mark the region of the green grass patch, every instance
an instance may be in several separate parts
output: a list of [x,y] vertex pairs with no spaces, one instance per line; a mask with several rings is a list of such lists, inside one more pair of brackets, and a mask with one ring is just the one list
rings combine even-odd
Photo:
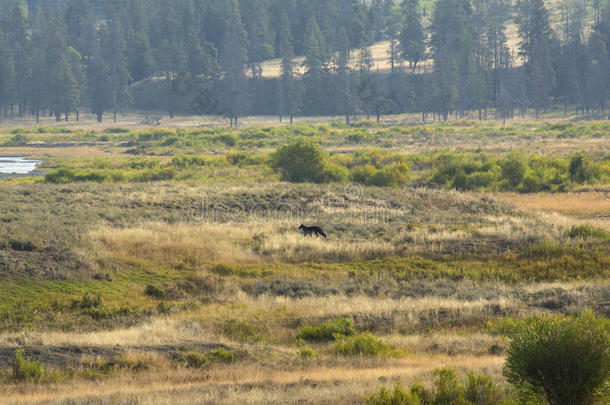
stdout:
[[318,325],[307,324],[301,327],[297,333],[296,338],[302,340],[310,342],[322,342],[331,341],[354,335],[356,332],[353,325],[353,320],[345,318],[339,318],[332,321],[328,321]]
[[401,357],[407,354],[402,350],[396,349],[380,340],[380,339],[369,333],[361,333],[350,336],[340,338],[334,343],[330,349],[330,352],[334,354],[346,356],[376,356],[397,357]]

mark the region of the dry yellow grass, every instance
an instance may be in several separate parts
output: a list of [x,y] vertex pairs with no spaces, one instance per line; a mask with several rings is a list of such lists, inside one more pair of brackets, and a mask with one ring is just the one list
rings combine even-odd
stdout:
[[585,217],[604,216],[610,216],[610,191],[604,192],[561,193],[549,194],[503,194],[500,198],[521,208],[525,208],[549,212],[556,212],[562,214]]
[[388,381],[411,381],[428,377],[430,372],[439,367],[449,366],[472,370],[483,371],[499,380],[503,358],[499,356],[479,356],[416,356],[395,360],[353,360],[351,364],[336,366],[322,365],[314,361],[309,365],[295,366],[261,365],[257,364],[226,366],[200,371],[183,369],[164,371],[153,371],[93,382],[80,380],[48,386],[30,386],[27,390],[13,386],[0,386],[0,396],[2,403],[9,404],[59,403],[69,401],[76,404],[103,403],[108,404],[131,403],[183,404],[202,403],[256,404],[261,403],[330,403],[353,403]]
[[528,211],[539,212],[543,214],[545,220],[551,223],[567,228],[575,225],[587,223],[610,231],[610,191],[602,192],[581,192],[573,193],[537,194],[503,194],[497,197],[501,200],[513,204],[519,208]]
[[176,224],[151,223],[140,227],[134,228],[118,229],[104,226],[91,233],[92,240],[113,255],[123,258],[136,258],[145,259],[158,263],[172,263],[186,261],[191,261],[208,263],[231,262],[251,262],[256,260],[255,254],[247,247],[248,240],[251,234],[246,227],[234,226],[220,226]]

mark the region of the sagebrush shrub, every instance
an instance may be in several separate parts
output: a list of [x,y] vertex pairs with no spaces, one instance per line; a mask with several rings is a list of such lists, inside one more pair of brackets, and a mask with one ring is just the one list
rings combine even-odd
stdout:
[[31,360],[25,357],[23,348],[16,351],[15,359],[12,364],[12,370],[9,377],[11,381],[26,382],[33,382],[37,383],[43,381],[45,376],[44,367],[39,362]]
[[399,382],[391,391],[384,387],[366,397],[364,402],[368,405],[491,405],[515,403],[509,395],[487,376],[470,372],[465,383],[460,383],[456,370],[452,368],[444,368],[433,371],[434,385],[432,389],[427,389],[420,382],[415,382],[408,388],[403,389]]
[[392,356],[399,357],[404,354],[401,350],[395,349],[370,333],[360,333],[337,340],[332,346],[331,350],[334,354],[338,354],[346,356],[356,356],[360,355],[365,356]]
[[608,380],[610,376],[610,321],[606,318],[597,318],[591,310],[577,317],[537,317],[524,321],[517,325],[511,336],[511,341],[504,368],[504,374],[510,383],[516,387],[524,398],[535,394],[544,398],[552,405],[585,404],[594,403],[594,399],[608,390]]
[[316,142],[311,139],[305,138],[299,138],[291,143],[281,147],[274,152],[271,156],[271,167],[280,174],[282,180],[296,183],[311,182],[316,183],[343,182],[348,179],[347,169],[336,165],[329,164],[327,155]]
[[328,321],[320,325],[313,325],[307,324],[300,328],[299,332],[297,334],[296,338],[306,341],[322,342],[335,340],[337,338],[354,335],[355,331],[352,320],[345,318],[339,318],[332,321]]

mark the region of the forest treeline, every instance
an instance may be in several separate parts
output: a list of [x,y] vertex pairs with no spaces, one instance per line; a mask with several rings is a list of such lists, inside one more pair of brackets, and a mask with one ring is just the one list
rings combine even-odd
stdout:
[[[223,115],[236,125],[240,116],[251,115],[276,115],[289,118],[299,115],[342,115],[348,122],[353,115],[379,116],[390,113],[421,112],[423,118],[446,119],[473,111],[483,118],[491,108],[497,118],[509,118],[531,110],[537,113],[557,104],[583,112],[604,111],[610,98],[610,0],[561,1],[558,21],[553,21],[543,0],[437,0],[433,5],[415,0],[96,0],[0,0],[0,104],[3,116],[54,115],[59,120],[93,112],[101,122],[106,113],[116,114],[130,107],[176,113]],[[369,45],[381,41],[389,41],[389,72],[377,72]],[[261,63],[272,58],[281,58],[281,72],[278,78],[263,77]],[[509,48],[506,29],[508,23],[517,25],[519,41],[517,54]],[[296,55],[304,55],[304,61],[296,63]]]

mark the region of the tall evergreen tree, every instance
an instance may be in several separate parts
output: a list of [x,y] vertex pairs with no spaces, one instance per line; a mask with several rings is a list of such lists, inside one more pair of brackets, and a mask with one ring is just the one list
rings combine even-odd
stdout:
[[472,12],[470,0],[439,0],[436,6],[431,25],[431,50],[434,63],[434,109],[446,120],[452,110],[466,107],[466,94],[463,85],[467,81],[473,65],[473,36],[468,30],[468,26]]
[[295,79],[295,72],[294,49],[292,43],[292,35],[288,18],[285,13],[282,17],[280,36],[280,55],[282,59],[281,66],[280,84],[278,109],[281,122],[283,114],[289,115],[291,125],[295,115],[299,112],[300,102],[299,82]]
[[422,24],[422,17],[418,7],[420,7],[419,0],[404,0],[401,7],[403,18],[402,28],[399,36],[401,56],[404,60],[408,61],[413,72],[416,68],[418,63],[425,59],[425,36]]
[[364,46],[359,50],[357,67],[358,71],[358,80],[357,95],[360,109],[365,112],[367,116],[367,120],[369,119],[372,112],[374,89],[373,76],[371,70],[373,66],[373,57],[369,46]]
[[102,122],[105,111],[112,106],[112,94],[110,90],[111,87],[109,71],[108,67],[102,55],[101,45],[99,40],[95,40],[92,45],[91,57],[88,69],[88,98],[92,113],[95,114],[98,122]]
[[128,84],[130,81],[126,53],[126,48],[124,30],[120,16],[121,7],[114,3],[113,7],[108,9],[107,24],[101,32],[102,38],[102,45],[103,55],[108,71],[113,112],[113,121],[117,122],[117,114],[128,104],[129,98],[129,89]]
[[538,117],[540,109],[544,108],[549,105],[551,91],[554,85],[554,72],[551,57],[551,43],[553,39],[553,32],[549,20],[549,13],[542,0],[517,0],[517,14],[516,21],[521,39],[519,55],[524,58],[529,90],[529,96]]
[[8,40],[11,45],[15,61],[15,69],[16,73],[15,84],[16,101],[18,106],[18,113],[19,117],[24,117],[26,110],[26,106],[28,95],[28,82],[29,78],[28,74],[31,70],[28,62],[32,60],[33,49],[31,46],[31,36],[27,20],[28,17],[26,4],[22,3],[16,3],[11,11],[7,26],[7,33]]
[[350,118],[355,109],[355,99],[352,81],[352,70],[350,64],[350,47],[345,28],[342,27],[338,35],[338,52],[335,64],[338,77],[336,94],[338,101],[338,105],[341,113],[345,118],[346,124],[350,125]]
[[305,58],[303,65],[305,69],[305,75],[304,77],[306,89],[305,98],[307,106],[306,111],[311,114],[319,111],[319,107],[324,104],[324,83],[327,70],[327,62],[325,50],[327,45],[324,37],[315,19],[313,16],[307,26],[307,30],[304,44]]
[[604,6],[600,5],[599,10],[589,43],[589,51],[592,57],[592,62],[589,69],[587,84],[589,90],[587,93],[593,99],[592,102],[603,112],[610,97],[610,1],[606,1]]
[[225,98],[225,113],[230,119],[232,125],[238,126],[238,118],[243,115],[246,111],[247,85],[245,71],[245,67],[248,60],[247,51],[248,40],[246,31],[243,24],[237,0],[230,0],[227,21],[227,27],[222,44],[220,55],[220,65],[224,75],[223,80],[223,86]]
[[15,103],[16,96],[15,87],[16,78],[15,61],[13,51],[9,43],[8,38],[4,33],[0,26],[0,107],[4,112],[4,116],[8,115],[9,108]]

